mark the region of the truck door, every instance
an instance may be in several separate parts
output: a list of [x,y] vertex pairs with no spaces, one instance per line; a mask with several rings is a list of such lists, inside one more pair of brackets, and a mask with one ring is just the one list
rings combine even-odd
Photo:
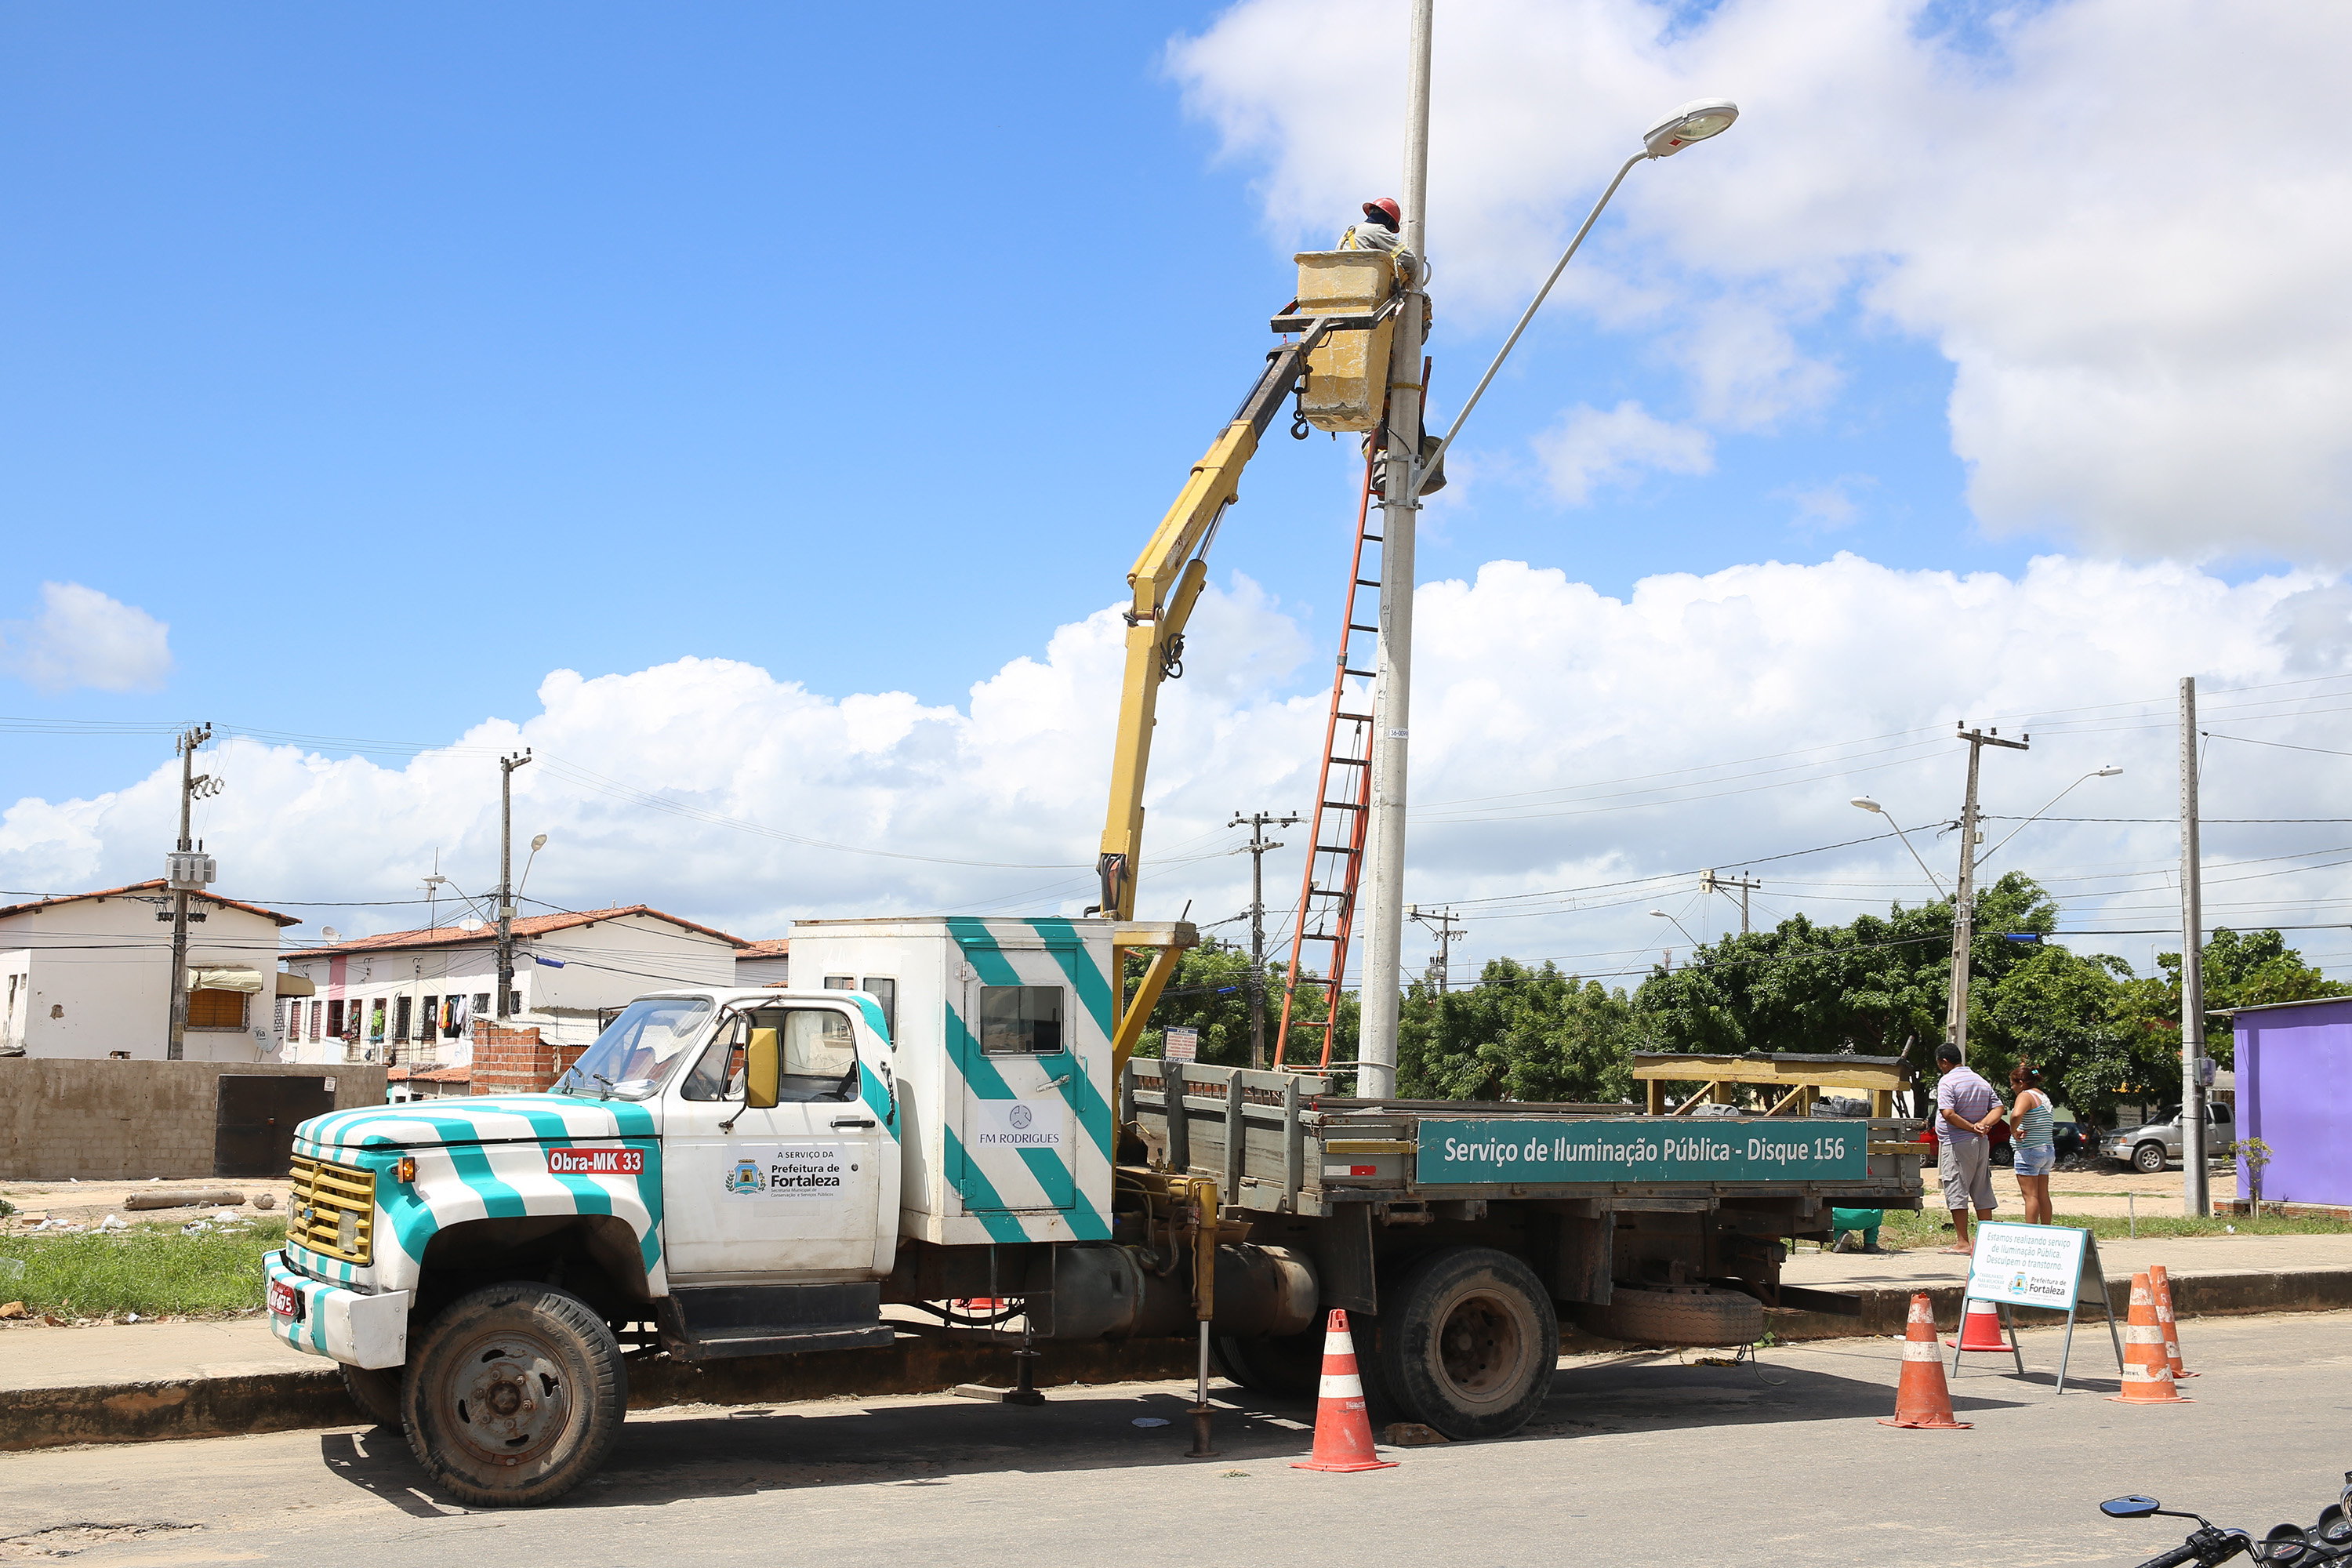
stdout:
[[[968,1212],[1067,1211],[1075,1205],[1076,1136],[1069,1086],[1082,1069],[1072,1042],[1069,989],[1056,970],[1050,984],[1024,973],[1000,976],[1018,983],[991,984],[984,976],[969,984],[963,1017],[971,1021],[965,1039],[956,1043],[966,1089],[959,1131],[961,1157],[950,1171]],[[1027,955],[1007,951],[999,955],[1012,963]]]
[[[861,1098],[858,1062],[860,1036],[849,1009],[814,1003],[738,1007],[723,1014],[699,1059],[674,1082],[665,1117],[664,1159],[665,1242],[669,1276],[676,1281],[866,1278],[888,1269],[896,1223],[896,1140],[876,1110]],[[744,1061],[755,1031],[775,1030],[783,1060],[782,1101],[772,1109],[744,1108]],[[886,1194],[892,1236],[882,1235]]]

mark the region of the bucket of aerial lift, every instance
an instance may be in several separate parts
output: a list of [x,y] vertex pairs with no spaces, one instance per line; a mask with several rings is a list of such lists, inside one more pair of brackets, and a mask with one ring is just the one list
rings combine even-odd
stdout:
[[[1301,412],[1310,426],[1328,431],[1370,431],[1378,426],[1383,407],[1393,332],[1393,318],[1371,329],[1334,332],[1309,354]],[[1362,314],[1378,309],[1395,289],[1394,259],[1383,251],[1349,249],[1297,253],[1298,269],[1297,314],[1307,318],[1327,314]]]

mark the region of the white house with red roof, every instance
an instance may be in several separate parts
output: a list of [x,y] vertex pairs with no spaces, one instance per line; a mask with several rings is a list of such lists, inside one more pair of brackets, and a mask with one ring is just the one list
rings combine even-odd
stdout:
[[[289,1002],[283,1061],[321,1062],[372,1061],[417,1069],[470,1063],[475,1023],[496,1020],[497,931],[494,924],[470,920],[458,925],[387,933],[284,952],[287,973],[310,984],[314,994]],[[754,945],[730,934],[644,905],[518,918],[509,1026],[539,1027],[541,1039],[559,1045],[586,1044],[613,1015],[639,994],[683,985],[735,985],[737,955]]]
[[[90,892],[57,895],[0,908],[0,1054],[57,1058],[164,1059],[169,1034],[173,896],[160,879]],[[302,922],[296,917],[208,893],[190,894],[189,980],[192,985],[183,1057],[188,1060],[244,1063],[278,1059],[277,1010],[284,980],[277,965],[281,930]]]

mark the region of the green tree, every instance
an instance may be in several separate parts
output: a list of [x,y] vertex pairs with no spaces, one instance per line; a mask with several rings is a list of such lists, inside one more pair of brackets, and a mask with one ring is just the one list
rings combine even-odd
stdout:
[[[1180,955],[1178,967],[1156,1002],[1136,1049],[1139,1057],[1158,1058],[1163,1054],[1166,1029],[1188,1026],[1200,1031],[1199,1060],[1215,1065],[1249,1067],[1252,1034],[1247,989],[1251,961],[1246,949],[1212,938]],[[1301,1036],[1297,1025],[1323,1019],[1327,990],[1302,980],[1296,1001],[1291,1056],[1295,1066],[1305,1050],[1310,1068],[1322,1050],[1320,1030]],[[1267,962],[1264,978],[1268,1058],[1276,1049],[1287,964]],[[1355,993],[1343,993],[1333,1047],[1334,1061],[1354,1060],[1358,1011]],[[1149,967],[1149,955],[1129,950],[1124,969],[1129,996]]]
[[1530,1102],[1614,1101],[1629,1090],[1632,1009],[1626,994],[1562,973],[1549,962],[1534,970],[1508,958],[1490,961],[1473,987],[1439,995],[1424,983],[1414,984],[1401,1009],[1398,1092],[1406,1099],[1503,1100]]

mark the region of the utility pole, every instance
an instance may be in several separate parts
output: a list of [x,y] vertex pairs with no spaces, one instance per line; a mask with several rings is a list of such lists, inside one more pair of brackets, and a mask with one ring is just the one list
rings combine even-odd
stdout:
[[1440,995],[1450,990],[1450,950],[1452,942],[1466,935],[1466,931],[1454,929],[1464,923],[1451,910],[1432,913],[1421,911],[1416,904],[1407,909],[1408,917],[1429,927],[1439,942],[1439,954],[1429,972],[1434,979]]
[[515,911],[511,877],[511,778],[513,772],[533,760],[528,747],[523,753],[501,756],[501,848],[498,947],[498,991],[494,1006],[495,1016],[502,1021],[509,1016],[513,973],[513,921]]
[[1414,257],[1415,275],[1396,317],[1385,422],[1376,437],[1384,444],[1381,586],[1373,702],[1373,731],[1368,847],[1371,883],[1360,1005],[1357,1094],[1378,1099],[1395,1094],[1400,1010],[1415,535],[1423,402],[1423,331],[1427,260],[1425,223],[1433,0],[1412,0],[1401,245]]
[[1738,890],[1741,921],[1740,931],[1743,936],[1749,934],[1750,927],[1748,897],[1749,891],[1760,889],[1760,881],[1736,878],[1727,879],[1719,877],[1714,869],[1710,868],[1702,873],[1701,887],[1705,892],[1722,892],[1728,896],[1734,889]]
[[190,894],[213,879],[205,858],[195,854],[191,836],[191,809],[199,791],[214,793],[211,776],[194,773],[194,759],[196,750],[212,738],[210,725],[201,723],[179,735],[174,746],[184,763],[176,853],[167,858],[167,886],[173,893],[173,932],[166,1058],[183,1060],[188,1008],[187,954]]
[[1955,903],[1953,953],[1948,1008],[1947,1039],[1966,1054],[1969,973],[1974,926],[1974,879],[1976,850],[1979,837],[1978,805],[1981,750],[1988,745],[2022,751],[2030,750],[2030,735],[2017,741],[2000,739],[1997,732],[1960,729],[1958,737],[1970,744],[1961,829],[1960,860]]
[[2208,1131],[2204,1050],[2204,999],[2202,981],[2201,875],[2195,678],[2186,676],[2179,682],[2179,805],[2181,829],[2181,1002],[2182,1122],[2185,1215],[2200,1216],[2210,1213],[2207,1145]]
[[1297,813],[1277,817],[1263,811],[1247,815],[1236,813],[1228,826],[1250,826],[1253,838],[1244,851],[1252,857],[1251,949],[1252,966],[1246,990],[1251,1015],[1253,1068],[1263,1071],[1266,1066],[1265,1037],[1262,865],[1263,854],[1284,847],[1281,842],[1264,838],[1266,826],[1287,827],[1303,820]]

